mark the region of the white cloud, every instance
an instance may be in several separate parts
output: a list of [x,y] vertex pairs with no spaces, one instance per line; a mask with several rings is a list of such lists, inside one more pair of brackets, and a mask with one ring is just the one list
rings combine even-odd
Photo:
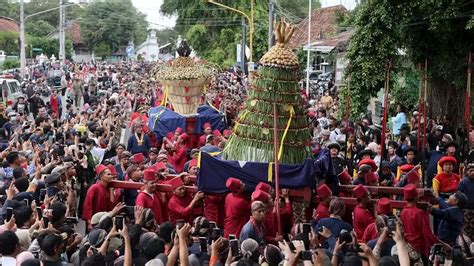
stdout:
[[176,17],[166,17],[160,13],[160,8],[163,3],[163,0],[132,0],[133,5],[141,12],[147,15],[147,20],[150,24],[149,25],[150,28],[156,28],[158,29],[168,27],[174,27],[176,21]]

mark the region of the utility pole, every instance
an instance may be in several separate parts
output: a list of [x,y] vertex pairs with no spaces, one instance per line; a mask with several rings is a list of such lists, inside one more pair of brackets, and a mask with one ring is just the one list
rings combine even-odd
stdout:
[[242,31],[241,50],[241,68],[244,73],[246,73],[246,63],[245,65],[246,58],[245,54],[246,50],[246,19],[243,15],[242,18]]
[[60,0],[59,5],[60,3],[60,7],[59,9],[60,13],[59,24],[59,53],[58,57],[61,67],[64,63],[65,55],[64,41],[65,41],[64,35],[65,37],[64,28],[64,17],[65,17],[64,13],[63,2],[65,0]]
[[311,32],[311,25],[312,5],[312,0],[309,0],[308,19],[308,34],[307,47],[307,57],[306,76],[306,93],[309,100],[310,93],[309,95],[309,87],[310,67],[310,52]]
[[275,8],[273,0],[269,0],[269,23],[268,42],[268,49],[270,49],[274,44],[274,39],[273,28],[275,12]]
[[25,31],[24,4],[24,0],[20,0],[20,37],[19,35],[20,43],[20,74],[22,78],[24,78],[26,73],[26,62],[25,41]]

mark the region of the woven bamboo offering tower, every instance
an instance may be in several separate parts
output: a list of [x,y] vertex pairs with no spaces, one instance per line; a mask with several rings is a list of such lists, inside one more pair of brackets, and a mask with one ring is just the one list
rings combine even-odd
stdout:
[[271,48],[260,60],[260,66],[250,84],[248,99],[246,100],[244,108],[239,114],[232,134],[223,155],[225,159],[258,162],[274,162],[274,102],[276,106],[277,112],[278,141],[281,152],[280,162],[287,164],[298,164],[303,163],[305,159],[311,157],[312,153],[310,148],[311,138],[309,129],[307,125],[307,119],[304,113],[304,103],[298,82],[300,78],[299,64],[297,56],[286,46],[296,28],[282,21],[275,24],[276,45]]
[[204,92],[211,78],[211,71],[202,65],[198,65],[190,56],[191,50],[186,41],[182,41],[177,49],[179,56],[171,65],[163,67],[157,74],[157,78],[163,85],[163,89],[174,109],[178,114],[189,115],[196,114],[200,104],[201,96]]

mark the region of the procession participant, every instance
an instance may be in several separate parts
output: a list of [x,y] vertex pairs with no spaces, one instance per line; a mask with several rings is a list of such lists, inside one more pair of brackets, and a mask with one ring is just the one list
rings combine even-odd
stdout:
[[356,232],[357,240],[362,240],[364,232],[368,225],[375,221],[374,211],[369,207],[372,207],[371,203],[371,199],[368,190],[364,186],[359,184],[353,189],[354,195],[357,199],[358,203],[354,210],[354,217],[353,221],[354,231]]
[[[391,216],[392,215],[392,211],[390,199],[386,198],[380,198],[377,202],[376,210],[376,214],[379,215]],[[366,243],[367,243],[371,240],[376,239],[379,234],[377,230],[376,220],[374,222],[368,225],[364,232],[361,242]]]
[[405,239],[410,246],[424,258],[426,262],[431,246],[440,241],[437,238],[431,230],[428,214],[427,212],[420,209],[416,206],[418,199],[418,194],[417,189],[412,183],[404,187],[404,200],[407,201],[407,204],[400,214],[400,218],[403,225]]
[[126,151],[123,151],[120,156],[119,159],[119,163],[115,165],[115,168],[117,172],[117,180],[121,180],[121,181],[125,180],[125,175],[127,170],[130,165],[130,157],[132,156],[130,152]]
[[184,172],[189,172],[189,164],[190,164],[192,160],[197,160],[197,159],[199,155],[199,149],[192,149],[190,153],[190,155],[191,159],[185,163],[184,168]]
[[148,208],[152,210],[153,214],[154,214],[155,220],[159,225],[164,222],[168,219],[162,215],[162,205],[161,198],[157,189],[157,183],[155,169],[146,169],[144,172],[144,188],[138,195],[136,199],[135,204],[144,208]]
[[153,148],[150,148],[148,156],[149,157],[148,159],[147,166],[151,166],[155,164],[157,161],[157,159],[159,152],[157,148],[151,147]]
[[[366,161],[364,160],[359,163],[359,171],[357,172],[357,176],[355,180],[353,182],[354,185],[360,185],[358,184],[366,185],[366,181],[365,176],[369,173],[371,173],[373,168],[369,164],[370,162],[374,160],[369,159]],[[375,166],[375,161],[374,164]]]
[[464,211],[464,219],[465,221],[463,230],[465,231],[467,235],[470,239],[474,239],[474,163],[471,163],[466,166],[466,170],[465,175],[459,184],[458,191],[463,192],[467,196],[467,200]]
[[319,143],[322,148],[328,148],[328,145],[331,143],[329,139],[330,135],[330,131],[326,129],[323,129],[320,134],[321,140],[320,138],[320,143]]
[[434,177],[433,182],[433,189],[438,195],[443,196],[441,193],[453,193],[457,191],[460,180],[460,176],[453,172],[454,166],[457,162],[456,158],[451,156],[444,156],[439,160],[439,164],[443,171]]
[[144,154],[140,153],[135,153],[131,158],[131,160],[132,164],[143,170],[145,167],[146,158],[145,158]]
[[110,211],[114,208],[115,204],[115,200],[112,202],[110,192],[108,186],[112,180],[112,176],[110,170],[106,166],[102,165],[98,165],[96,168],[96,174],[98,178],[98,182],[91,186],[88,190],[84,201],[83,210],[83,219],[87,222],[89,229],[91,225],[91,219],[94,214],[98,212],[106,211]]
[[266,212],[266,207],[264,203],[260,201],[254,201],[251,205],[251,215],[250,219],[243,227],[240,233],[239,241],[243,242],[245,240],[249,238],[254,239],[260,246],[264,246],[266,242],[265,241],[265,230],[264,223]]
[[344,169],[348,167],[346,160],[339,156],[339,153],[341,149],[340,145],[337,143],[332,143],[327,146],[327,147],[330,151],[331,159],[333,163],[334,170],[336,175],[338,175],[344,171]]
[[236,178],[231,177],[226,180],[226,186],[231,193],[227,194],[225,201],[225,214],[224,237],[227,237],[231,234],[236,236],[240,236],[240,232],[242,228],[247,222],[249,216],[251,212],[251,207],[250,202],[247,198],[245,194],[245,184]]
[[368,186],[378,186],[379,184],[379,178],[376,172],[369,172],[364,175],[365,185]]
[[388,161],[382,161],[381,166],[381,168],[378,173],[379,178],[379,182],[381,186],[392,186],[395,178],[394,172],[391,171],[390,165]]
[[[133,165],[128,168],[126,173],[125,180],[138,183],[142,182],[143,175],[144,175],[140,168],[135,165]],[[127,206],[134,206],[139,192],[140,192],[140,189],[123,189],[121,195],[122,193],[123,203],[124,201]]]
[[169,156],[171,164],[172,164],[174,169],[179,173],[183,172],[184,166],[187,160],[187,144],[189,137],[188,133],[183,133],[177,138],[177,142]]
[[114,165],[120,164],[121,157],[122,153],[126,150],[125,145],[121,143],[118,143],[115,148],[116,155],[109,159],[109,160],[113,162]]
[[176,221],[181,219],[188,223],[192,222],[193,218],[194,208],[199,204],[204,197],[204,192],[197,192],[193,197],[188,193],[186,193],[185,187],[181,177],[178,176],[168,182],[171,186],[173,194],[168,203],[168,209],[169,219],[171,223],[176,224]]
[[330,217],[329,206],[330,203],[332,198],[332,192],[330,188],[325,184],[323,184],[317,187],[317,193],[319,197],[319,203],[317,207],[314,211],[313,218],[317,221],[318,221],[323,218],[327,218]]
[[210,123],[209,122],[205,122],[203,126],[204,132],[203,130],[203,135],[200,136],[199,140],[199,144],[198,146],[199,148],[205,145],[206,144],[206,140],[207,136],[211,134],[212,132],[212,128]]
[[141,153],[145,155],[147,155],[148,152],[151,147],[151,144],[149,138],[146,134],[143,133],[143,126],[140,124],[134,124],[134,134],[129,137],[128,141],[127,150],[133,154]]
[[398,165],[399,167],[402,163],[402,159],[396,154],[396,152],[398,148],[398,143],[394,141],[389,141],[388,144],[388,152],[389,166],[392,173],[396,173],[397,171]]
[[213,135],[209,135],[206,137],[206,141],[205,145],[200,148],[200,151],[210,153],[220,152],[221,150],[215,144],[214,146],[215,140],[214,142],[214,137]]

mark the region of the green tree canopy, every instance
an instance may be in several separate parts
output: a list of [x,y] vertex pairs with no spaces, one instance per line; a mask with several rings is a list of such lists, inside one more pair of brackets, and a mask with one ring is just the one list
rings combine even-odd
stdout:
[[0,32],[0,50],[4,50],[7,54],[11,54],[12,53],[17,54],[19,50],[18,41],[18,37],[20,36],[16,33],[10,32]]
[[442,1],[420,0],[416,1],[404,0],[372,0],[364,3],[357,12],[355,19],[356,30],[351,40],[347,55],[351,63],[352,78],[350,94],[351,98],[351,114],[358,118],[365,111],[369,98],[374,95],[383,87],[385,67],[389,59],[394,59],[394,73],[400,72],[401,55],[406,53],[406,58],[413,66],[428,60],[429,89],[428,87],[429,116],[447,115],[451,121],[458,122],[462,118],[463,100],[462,95],[465,91],[466,83],[467,56],[474,39],[474,31],[468,27],[474,8],[474,2],[468,0],[448,1]]
[[[172,0],[165,0],[161,8],[161,12],[166,15],[176,15],[177,19],[175,28],[183,37],[187,38],[191,46],[197,51],[198,55],[210,61],[224,66],[224,67],[235,64],[236,60],[236,47],[241,41],[241,15],[237,13],[212,4],[205,0],[182,0],[178,1]],[[254,1],[254,22],[255,30],[254,35],[253,53],[254,61],[257,61],[268,49],[267,41],[268,37],[268,1]],[[280,16],[286,17],[292,22],[297,23],[307,16],[308,0],[279,0],[277,2],[276,19]],[[250,5],[250,1],[246,0],[221,0],[218,2],[245,12],[249,15]],[[314,9],[320,6],[319,1],[313,0]],[[247,24],[247,46],[249,43],[249,28]]]
[[146,39],[148,22],[146,22],[145,15],[141,13],[135,8],[130,0],[106,0],[104,1],[96,1],[87,6],[80,17],[81,34],[87,46],[93,48],[100,43],[104,43],[109,44],[113,52],[121,46],[127,45],[132,39],[136,43],[141,43]]
[[25,30],[27,34],[34,36],[43,37],[54,31],[56,28],[52,26],[47,22],[43,20],[30,20],[25,23]]

